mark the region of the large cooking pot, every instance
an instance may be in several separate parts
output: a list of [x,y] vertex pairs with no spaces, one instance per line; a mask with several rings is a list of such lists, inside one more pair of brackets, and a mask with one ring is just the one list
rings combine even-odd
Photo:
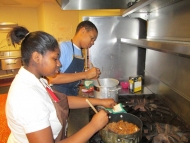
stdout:
[[132,123],[136,125],[137,125],[137,126],[140,130],[135,133],[126,135],[122,135],[114,133],[110,131],[109,131],[106,129],[105,128],[99,131],[99,133],[102,139],[105,143],[139,143],[142,138],[142,125],[143,125],[141,120],[137,117],[134,115],[127,113],[119,113],[117,114],[109,114],[109,123],[113,122],[117,122],[121,120],[126,121],[130,123]]
[[99,79],[100,84],[100,86],[97,80],[93,80],[94,88],[94,94],[95,98],[113,98],[117,103],[118,99],[118,90],[121,88],[118,88],[119,81],[115,79],[111,78],[105,78],[103,79]]

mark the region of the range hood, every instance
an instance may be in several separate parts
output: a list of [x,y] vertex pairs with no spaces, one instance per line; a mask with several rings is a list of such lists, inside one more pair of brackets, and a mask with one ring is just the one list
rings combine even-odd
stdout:
[[176,3],[179,2],[184,1],[182,0],[142,0],[138,1],[137,3],[137,1],[134,3],[123,12],[122,16],[125,17],[127,16],[133,18],[141,18],[145,20],[152,19],[150,18],[155,18],[157,16],[157,12],[155,11],[159,11],[158,10],[165,7]]
[[63,10],[82,10],[99,9],[125,9],[129,7],[131,3],[138,1],[136,0],[56,0],[57,2]]

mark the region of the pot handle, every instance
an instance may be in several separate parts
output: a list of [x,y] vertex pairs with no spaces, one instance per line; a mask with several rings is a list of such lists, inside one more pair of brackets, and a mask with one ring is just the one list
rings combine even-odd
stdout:
[[112,92],[120,90],[121,88],[120,87],[115,89],[110,90],[108,91]]
[[136,138],[119,138],[117,139],[119,143],[120,141],[122,143],[122,141],[127,141],[127,143],[135,143]]
[[115,92],[115,90],[118,94],[118,90],[122,89],[120,88],[115,88],[117,89],[107,90],[109,91],[108,96],[109,98],[111,95],[110,91],[111,92]]

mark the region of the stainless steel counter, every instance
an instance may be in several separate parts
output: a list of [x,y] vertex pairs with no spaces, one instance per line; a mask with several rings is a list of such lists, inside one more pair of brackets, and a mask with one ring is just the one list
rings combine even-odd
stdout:
[[136,95],[149,94],[154,94],[146,87],[142,87],[142,90],[138,92],[134,93],[132,93],[128,90],[130,89],[123,89],[119,90],[118,94],[121,95]]

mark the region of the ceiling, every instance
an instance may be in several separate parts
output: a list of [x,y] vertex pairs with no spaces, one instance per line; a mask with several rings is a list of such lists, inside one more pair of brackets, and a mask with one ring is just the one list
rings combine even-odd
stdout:
[[19,7],[38,7],[41,3],[49,1],[47,2],[55,2],[56,4],[56,0],[0,0],[0,6],[12,6],[16,7],[14,6]]

